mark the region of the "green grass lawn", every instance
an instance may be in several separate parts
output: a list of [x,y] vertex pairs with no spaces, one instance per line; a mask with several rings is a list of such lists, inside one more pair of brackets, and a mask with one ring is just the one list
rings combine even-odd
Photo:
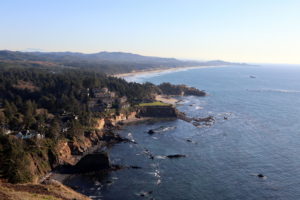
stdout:
[[170,106],[171,104],[164,103],[162,102],[157,101],[156,102],[146,103],[142,103],[138,105],[140,106]]

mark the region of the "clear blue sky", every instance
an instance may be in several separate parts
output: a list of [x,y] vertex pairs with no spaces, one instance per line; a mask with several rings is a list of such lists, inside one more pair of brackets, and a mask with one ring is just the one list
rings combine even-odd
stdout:
[[42,49],[46,51],[74,51],[79,52],[120,51],[137,53],[147,55],[170,57],[200,59],[221,59],[231,61],[281,63],[300,63],[300,0],[294,0],[0,0],[0,7],[0,49],[19,50],[30,48]]

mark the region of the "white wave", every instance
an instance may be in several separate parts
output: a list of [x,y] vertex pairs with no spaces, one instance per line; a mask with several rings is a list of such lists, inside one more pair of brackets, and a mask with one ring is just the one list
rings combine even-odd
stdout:
[[166,127],[162,126],[153,130],[156,132],[164,132],[176,129],[176,126],[172,126]]
[[128,133],[128,135],[127,133],[128,139],[133,140],[134,140],[133,137],[132,133]]
[[160,165],[157,163],[153,163],[149,165],[152,166],[150,167],[156,168]]
[[159,155],[154,157],[157,159],[166,159],[166,156],[162,156]]
[[195,109],[198,110],[200,110],[204,108],[200,106],[196,106]]
[[158,179],[156,184],[158,185],[161,184],[161,179]]
[[101,186],[101,183],[99,181],[95,181],[94,184],[96,186]]
[[285,93],[300,93],[300,90],[295,90],[281,89],[258,89],[254,90],[250,90],[248,91],[259,92],[270,92]]
[[94,199],[101,199],[103,197],[101,195],[95,196],[96,195],[92,195],[90,196],[89,197],[89,198]]

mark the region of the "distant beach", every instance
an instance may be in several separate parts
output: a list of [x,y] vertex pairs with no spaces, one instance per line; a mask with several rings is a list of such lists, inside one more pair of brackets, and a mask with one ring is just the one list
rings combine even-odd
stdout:
[[111,75],[114,77],[120,78],[131,77],[135,76],[146,75],[150,73],[152,74],[153,73],[171,72],[182,71],[192,69],[204,68],[208,68],[223,67],[228,65],[218,65],[216,66],[200,66],[182,67],[164,68],[159,68],[148,70],[135,71],[127,73],[123,73]]

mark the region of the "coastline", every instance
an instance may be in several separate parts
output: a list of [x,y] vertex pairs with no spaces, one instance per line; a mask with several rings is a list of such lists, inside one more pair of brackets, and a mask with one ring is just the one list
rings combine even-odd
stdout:
[[181,67],[163,68],[156,68],[148,70],[135,71],[126,73],[114,74],[110,76],[112,76],[118,78],[127,78],[137,76],[150,74],[155,73],[172,72],[182,71],[186,70],[193,69],[210,68],[221,67],[229,66],[227,65],[214,65],[210,66],[208,65],[204,65],[202,66],[191,66]]
[[[148,121],[156,122],[157,121],[162,121],[167,119],[169,118],[144,117],[126,117],[126,119],[120,119],[122,120],[115,119],[111,119],[112,123],[115,128],[125,126],[138,124],[147,122]],[[222,66],[195,66],[193,67],[183,67],[177,68],[159,69],[144,71],[127,73],[123,74],[118,74],[118,76],[122,77],[126,77],[142,75],[151,73],[170,72],[174,72],[184,70],[203,68],[224,67]],[[65,173],[57,171],[51,171],[45,179],[46,183],[48,181],[53,181],[51,180],[57,181],[63,185],[65,185],[71,189],[72,190],[80,194],[85,198],[89,198],[89,196],[83,193],[80,193],[76,188],[72,188],[67,184],[65,182],[68,178],[72,176],[72,173]],[[158,101],[168,104],[169,104],[176,108],[176,106],[179,101],[175,96],[171,95],[156,95],[155,100]],[[102,147],[106,148],[110,146],[114,142],[110,143],[109,142]],[[101,131],[104,131],[102,135],[106,135],[106,132],[104,128],[101,128]],[[88,152],[92,153],[95,151],[90,151],[89,147],[85,153]],[[119,136],[116,132],[115,136]]]

